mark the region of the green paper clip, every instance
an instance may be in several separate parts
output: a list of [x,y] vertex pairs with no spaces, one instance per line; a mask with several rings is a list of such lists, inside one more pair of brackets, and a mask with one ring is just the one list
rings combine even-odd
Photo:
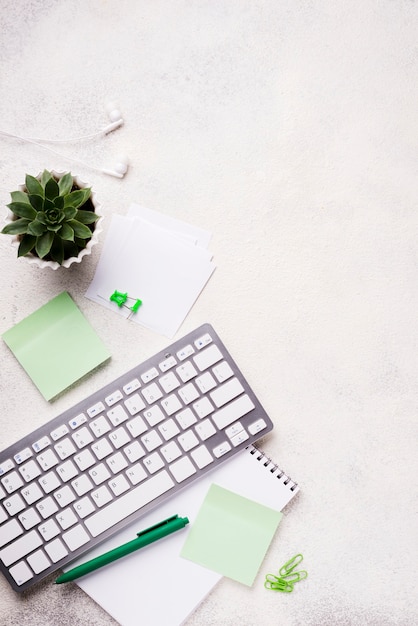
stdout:
[[[267,575],[264,585],[266,589],[276,591],[282,592],[289,593],[293,591],[293,583],[287,581],[281,578],[274,577],[273,575]],[[268,577],[274,578],[276,580],[272,580]]]
[[301,554],[297,554],[288,561],[280,568],[279,573],[282,578],[288,575],[293,572],[294,569],[300,564],[303,559],[303,555]]

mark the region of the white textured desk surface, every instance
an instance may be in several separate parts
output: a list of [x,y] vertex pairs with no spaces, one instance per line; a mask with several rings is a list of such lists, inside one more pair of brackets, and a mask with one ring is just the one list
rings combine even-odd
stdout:
[[[35,136],[69,136],[91,132],[106,124],[105,101],[115,99],[127,123],[106,139],[62,149],[96,165],[110,166],[116,153],[127,152],[131,161],[130,173],[122,182],[71,164],[70,169],[88,179],[102,201],[105,215],[125,213],[132,200],[213,231],[212,250],[218,268],[185,322],[178,337],[205,321],[212,322],[240,363],[277,426],[263,446],[302,486],[301,494],[288,509],[253,589],[224,579],[188,621],[186,626],[327,625],[413,626],[418,623],[416,498],[418,387],[418,271],[417,134],[418,4],[412,0],[317,0],[178,0],[18,0],[2,0],[0,19],[0,129]],[[66,288],[113,353],[112,362],[48,405],[0,341],[1,375],[0,445],[4,447],[169,343],[165,338],[116,316],[83,297],[100,255],[99,246],[88,260],[68,271],[42,271],[16,259],[7,237],[0,237],[1,333]],[[15,595],[2,578],[0,582],[0,626],[112,625],[114,621],[74,585],[56,587],[48,583],[22,597]],[[0,202],[3,207],[26,172],[35,173],[44,168],[69,169],[69,162],[34,147],[0,139]],[[310,577],[290,594],[274,594],[263,589],[263,576],[300,550]]]

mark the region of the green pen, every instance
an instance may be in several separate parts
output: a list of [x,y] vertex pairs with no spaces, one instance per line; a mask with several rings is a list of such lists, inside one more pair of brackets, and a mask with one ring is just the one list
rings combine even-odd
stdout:
[[137,534],[137,538],[69,570],[58,577],[55,582],[57,584],[68,582],[85,575],[131,553],[172,533],[185,527],[189,522],[188,517],[179,518],[177,514],[144,530]]

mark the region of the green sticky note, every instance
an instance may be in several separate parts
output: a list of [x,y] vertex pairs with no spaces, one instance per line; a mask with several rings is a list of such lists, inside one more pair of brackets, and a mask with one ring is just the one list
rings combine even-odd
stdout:
[[181,556],[219,573],[249,586],[252,585],[283,514],[214,484],[210,488],[195,520],[192,524],[188,537],[182,549]]
[[3,334],[3,339],[40,391],[46,400],[50,400],[110,357],[110,353],[87,320],[67,292],[63,292],[10,329]]

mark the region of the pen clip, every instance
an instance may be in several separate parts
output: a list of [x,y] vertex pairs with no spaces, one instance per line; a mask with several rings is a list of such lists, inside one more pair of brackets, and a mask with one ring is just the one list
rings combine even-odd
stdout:
[[138,533],[137,534],[138,537],[142,536],[156,529],[166,525],[176,519],[178,519],[178,515],[174,515]]

